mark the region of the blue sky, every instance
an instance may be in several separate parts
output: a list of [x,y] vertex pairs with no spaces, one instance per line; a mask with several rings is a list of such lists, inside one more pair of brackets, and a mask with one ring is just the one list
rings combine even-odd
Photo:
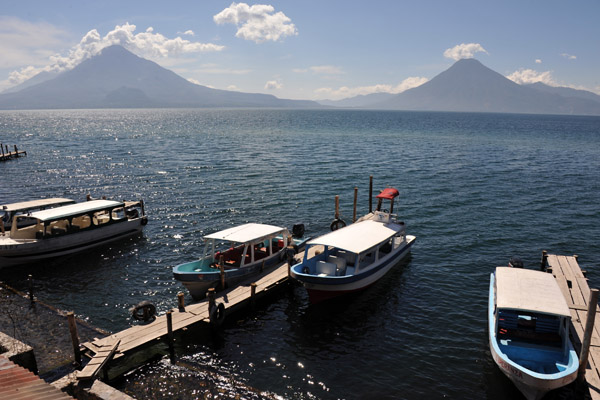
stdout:
[[302,99],[338,99],[381,91],[397,93],[425,82],[449,67],[459,58],[474,57],[490,68],[520,83],[540,81],[555,86],[568,86],[600,93],[600,2],[595,0],[577,1],[401,1],[372,0],[368,2],[325,0],[239,2],[198,0],[194,1],[23,1],[4,2],[0,12],[0,91],[13,86],[43,70],[62,71],[95,54],[106,45],[118,43],[140,56],[150,59],[195,83],[216,88],[258,93],[269,93],[281,98]]

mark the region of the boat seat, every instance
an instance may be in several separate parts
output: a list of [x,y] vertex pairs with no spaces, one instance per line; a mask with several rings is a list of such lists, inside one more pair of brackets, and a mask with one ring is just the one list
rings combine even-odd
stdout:
[[341,276],[345,275],[346,271],[346,260],[343,258],[331,255],[327,257],[327,262],[332,263],[336,265],[336,274],[337,276]]
[[337,268],[336,264],[330,262],[322,261],[317,261],[316,266],[316,274],[320,276],[335,276],[336,274],[336,268]]
[[350,266],[354,265],[355,257],[355,255],[351,253],[347,252],[343,250],[338,250],[336,256],[342,258],[346,261],[346,264]]

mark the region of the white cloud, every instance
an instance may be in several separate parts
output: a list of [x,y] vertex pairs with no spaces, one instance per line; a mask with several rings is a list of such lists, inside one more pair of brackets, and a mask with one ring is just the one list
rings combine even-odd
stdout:
[[0,16],[0,68],[5,69],[22,67],[23,65],[44,66],[48,61],[48,57],[55,53],[48,49],[67,46],[71,39],[67,32],[45,22],[34,23],[14,17]]
[[448,49],[444,51],[444,57],[449,58],[456,60],[467,58],[473,58],[476,53],[481,52],[488,54],[488,53],[480,44],[476,43],[471,43],[467,44],[464,43]]
[[266,83],[264,87],[265,90],[278,90],[282,88],[283,86],[281,82],[277,80],[273,80],[266,82]]
[[186,30],[186,31],[182,33],[185,35],[193,36],[196,34],[191,30]]
[[334,100],[348,98],[360,95],[366,95],[376,93],[386,93],[397,94],[421,85],[428,81],[428,79],[423,77],[409,77],[397,85],[379,84],[370,86],[352,87],[341,87],[337,89],[329,88],[321,88],[316,90],[315,93],[321,98],[326,98]]
[[234,91],[240,91],[240,90],[236,85],[232,84],[227,87],[227,90]]
[[121,26],[117,26],[103,37],[94,29],[90,31],[81,39],[79,43],[71,48],[66,56],[56,54],[49,57],[50,64],[42,67],[28,66],[16,71],[11,72],[9,76],[10,85],[16,85],[43,71],[60,72],[71,69],[83,61],[97,54],[105,47],[117,44],[122,46],[142,57],[152,59],[157,59],[191,53],[215,51],[221,51],[224,46],[207,43],[194,42],[178,37],[170,39],[159,33],[155,33],[152,27],[147,28],[145,32],[135,33],[136,26],[128,23]]
[[328,65],[325,65],[321,66],[313,66],[309,68],[310,71],[316,74],[335,75],[343,74],[343,70],[340,67]]
[[507,78],[519,84],[527,84],[539,82],[552,86],[557,86],[552,77],[550,71],[540,72],[530,69],[526,69],[522,68],[518,70],[507,76]]
[[575,55],[571,55],[567,53],[563,53],[559,55],[561,55],[561,56],[570,60],[575,60],[577,57]]
[[540,59],[536,59],[535,62],[537,64],[542,64],[542,60]]
[[236,37],[260,43],[268,41],[277,41],[287,36],[298,35],[295,25],[291,23],[291,19],[281,12],[274,13],[275,9],[270,5],[261,5],[259,4],[250,6],[245,3],[237,3],[233,2],[230,6],[212,17],[216,24],[223,24],[230,23],[236,25],[238,29],[236,33]]

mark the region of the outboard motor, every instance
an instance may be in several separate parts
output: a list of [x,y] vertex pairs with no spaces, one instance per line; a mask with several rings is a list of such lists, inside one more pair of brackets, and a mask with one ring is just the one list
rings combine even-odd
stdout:
[[514,256],[510,258],[508,266],[514,268],[523,268],[524,266],[522,260],[518,257]]
[[299,238],[303,237],[305,232],[305,228],[304,224],[294,224],[292,228],[292,236],[295,238]]

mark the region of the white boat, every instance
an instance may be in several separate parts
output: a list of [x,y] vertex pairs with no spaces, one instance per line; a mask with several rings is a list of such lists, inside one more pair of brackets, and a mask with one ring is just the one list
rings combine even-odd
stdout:
[[571,317],[568,306],[552,274],[539,271],[507,267],[497,267],[490,279],[489,298],[489,344],[494,361],[505,375],[511,380],[527,399],[540,399],[549,391],[567,385],[576,379],[579,361],[569,337],[569,331]]
[[[248,223],[211,234],[204,237],[205,243],[202,257],[198,260],[178,265],[173,268],[174,277],[186,287],[194,299],[200,299],[204,298],[209,288],[217,286],[221,280],[221,270],[220,265],[222,261],[225,278],[226,286],[231,287],[248,278],[259,273],[264,269],[283,263],[287,259],[285,252],[288,244],[293,245],[296,253],[305,243],[297,239],[293,239],[286,228],[270,225],[254,223]],[[218,247],[223,247],[220,251]]]
[[[376,282],[408,255],[415,240],[415,236],[406,234],[404,222],[397,221],[395,215],[389,211],[380,210],[381,202],[377,210],[368,214],[352,224],[307,242],[303,261],[291,267],[291,276],[302,284],[306,288],[311,304],[344,294],[361,290]],[[389,188],[376,197],[393,200],[398,194],[397,189]]]
[[[4,231],[10,231],[12,224],[15,215],[21,215],[56,207],[67,205],[76,203],[74,200],[65,198],[49,198],[45,199],[34,200],[8,204],[0,205],[0,232],[4,233]],[[23,226],[28,224],[26,220],[22,220],[21,222]]]
[[[115,241],[140,232],[147,222],[142,201],[134,202],[125,202],[106,200],[95,200],[58,207],[23,215],[15,215],[10,232],[0,235],[0,268],[33,262],[74,253]],[[24,226],[21,222],[22,219],[28,221]]]

